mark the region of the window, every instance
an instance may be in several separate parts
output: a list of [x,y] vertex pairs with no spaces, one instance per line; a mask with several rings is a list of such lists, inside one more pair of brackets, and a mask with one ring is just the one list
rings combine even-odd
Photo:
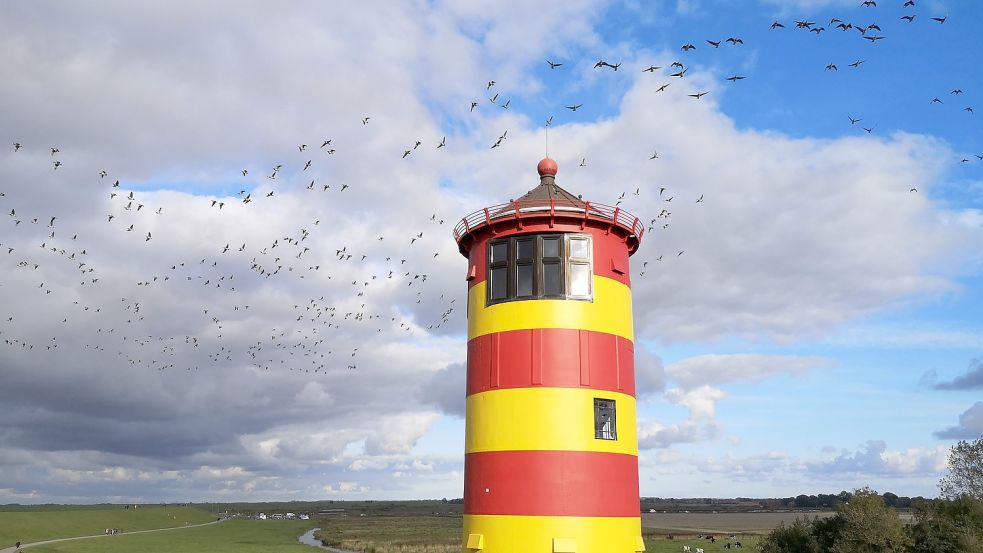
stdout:
[[491,241],[488,247],[488,271],[487,300],[489,304],[507,301],[534,299],[567,299],[592,300],[592,277],[591,238],[587,235],[556,234],[517,236]]
[[616,423],[616,400],[595,398],[594,401],[594,413],[595,439],[613,440],[617,440]]

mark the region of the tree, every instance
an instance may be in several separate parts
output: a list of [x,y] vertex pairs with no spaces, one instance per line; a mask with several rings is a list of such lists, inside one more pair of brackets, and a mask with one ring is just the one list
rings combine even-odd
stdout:
[[896,510],[887,506],[881,496],[869,488],[857,489],[850,502],[840,507],[836,516],[843,519],[836,540],[831,549],[837,553],[902,553],[907,550],[910,540]]
[[803,517],[795,520],[792,524],[787,526],[783,524],[776,528],[759,543],[759,550],[763,553],[818,553],[822,552],[813,534],[813,522]]
[[956,499],[964,495],[979,500],[983,500],[983,437],[972,442],[960,441],[950,449],[947,463],[948,467],[948,474],[941,479],[939,485],[942,496],[951,499]]
[[923,501],[916,504],[914,511],[916,523],[910,527],[909,532],[912,539],[912,553],[957,553],[983,551],[983,501],[973,499],[965,495],[955,500],[941,500],[930,502]]

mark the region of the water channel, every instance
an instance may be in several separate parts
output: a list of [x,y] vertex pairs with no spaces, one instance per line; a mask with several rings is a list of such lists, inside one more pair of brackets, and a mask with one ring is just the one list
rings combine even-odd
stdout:
[[334,553],[355,553],[350,551],[335,548],[327,546],[322,543],[314,537],[314,533],[321,529],[319,528],[315,528],[298,537],[299,542],[306,545],[319,548]]

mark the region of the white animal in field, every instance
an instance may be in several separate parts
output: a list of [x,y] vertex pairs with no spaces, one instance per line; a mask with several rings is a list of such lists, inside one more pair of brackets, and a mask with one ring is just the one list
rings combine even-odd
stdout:
[[696,553],[704,553],[704,549],[702,548],[696,548]]
[[683,551],[685,552],[689,552],[691,551],[691,547],[687,545],[684,545],[683,547]]

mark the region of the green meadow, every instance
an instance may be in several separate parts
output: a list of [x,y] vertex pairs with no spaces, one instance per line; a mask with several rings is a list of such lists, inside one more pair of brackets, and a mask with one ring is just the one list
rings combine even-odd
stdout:
[[141,506],[135,509],[125,509],[121,506],[69,506],[5,507],[0,510],[0,548],[12,545],[18,541],[26,543],[58,538],[103,534],[106,528],[118,528],[128,531],[173,527],[205,523],[216,519],[215,514],[193,507],[165,506]]
[[195,528],[131,535],[123,534],[114,536],[57,543],[29,548],[28,553],[131,553],[137,551],[141,553],[257,553],[315,552],[314,548],[298,543],[298,537],[315,526],[313,521],[274,521],[230,520],[213,525]]

